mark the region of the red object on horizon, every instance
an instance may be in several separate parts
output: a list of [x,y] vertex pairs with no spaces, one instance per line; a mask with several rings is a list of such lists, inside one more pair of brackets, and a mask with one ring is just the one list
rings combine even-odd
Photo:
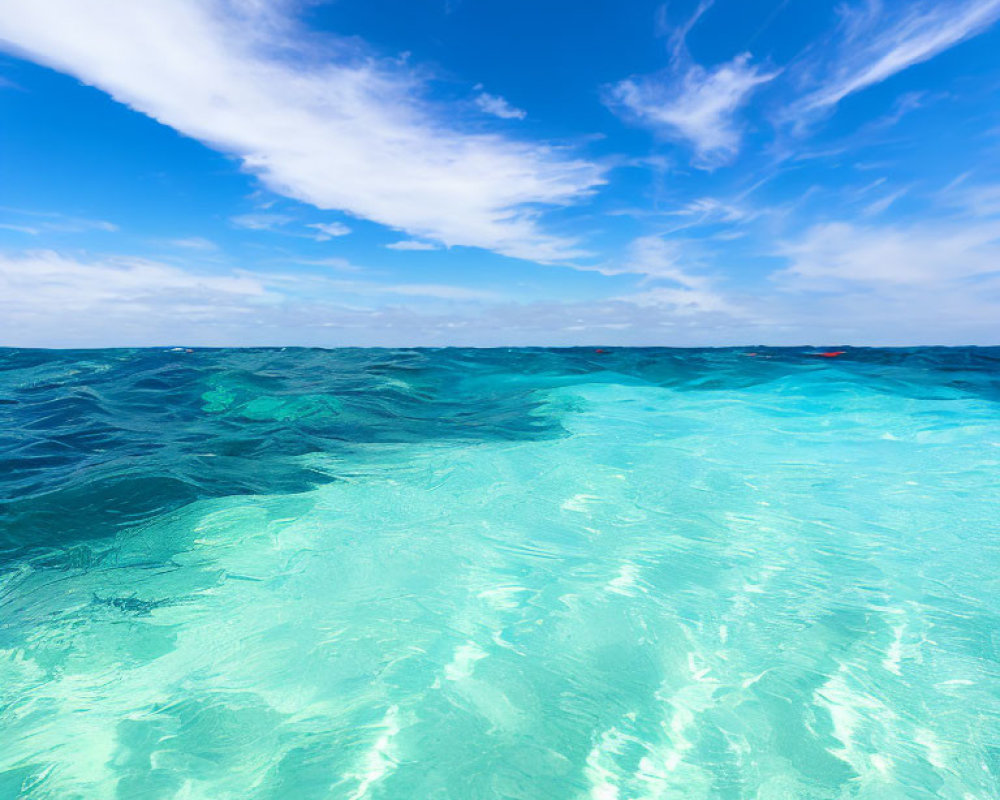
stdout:
[[820,357],[833,358],[844,354],[847,351],[829,351],[813,354]]
[[606,354],[608,351],[604,349],[598,348],[593,351],[598,354]]

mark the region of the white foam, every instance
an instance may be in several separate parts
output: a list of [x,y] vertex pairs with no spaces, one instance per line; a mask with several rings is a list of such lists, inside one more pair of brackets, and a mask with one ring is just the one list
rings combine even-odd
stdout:
[[348,800],[361,800],[368,795],[370,787],[378,782],[395,769],[397,761],[393,753],[394,739],[400,730],[399,709],[396,705],[389,707],[379,726],[381,732],[368,750],[363,755],[356,771],[348,777],[358,780],[358,787],[349,795]]
[[472,677],[476,662],[486,657],[487,653],[475,643],[470,641],[457,647],[451,660],[444,668],[444,675],[447,680],[458,681]]

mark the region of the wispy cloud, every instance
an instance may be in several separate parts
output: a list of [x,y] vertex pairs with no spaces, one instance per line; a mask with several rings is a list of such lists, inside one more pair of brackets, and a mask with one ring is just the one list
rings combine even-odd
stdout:
[[516,119],[521,120],[525,119],[527,115],[525,111],[511,105],[505,98],[483,92],[476,97],[475,102],[478,107],[484,112],[502,119]]
[[923,107],[929,101],[925,92],[913,91],[905,93],[897,98],[891,111],[883,116],[875,120],[867,126],[871,129],[888,129],[898,124],[906,115]]
[[906,186],[891,192],[890,192],[871,202],[864,208],[864,214],[868,216],[876,216],[883,213],[887,210],[898,200],[909,192],[910,187]]
[[273,344],[406,346],[462,343],[483,345],[573,344],[581,341],[650,344],[668,339],[676,344],[721,343],[745,337],[746,319],[736,318],[691,288],[662,286],[630,297],[584,302],[517,302],[505,293],[482,288],[436,283],[380,282],[323,275],[233,271],[208,273],[141,259],[119,257],[82,260],[50,252],[0,255],[0,339],[13,346],[191,345],[236,345]]
[[209,251],[217,250],[217,245],[213,242],[203,237],[193,236],[195,237],[178,238],[170,240],[166,243],[171,246],[190,250]]
[[843,7],[839,46],[831,64],[820,71],[824,74],[821,86],[808,94],[796,105],[795,112],[822,110],[834,106],[849,95],[881,82],[912,66],[930,59],[953,46],[984,31],[1000,17],[1000,0],[966,0],[955,3],[930,2],[918,3],[902,3],[888,11],[879,0],[871,0],[864,5]]
[[442,107],[424,98],[427,88],[419,73],[405,64],[360,52],[356,41],[329,39],[303,50],[302,42],[317,39],[297,37],[293,22],[280,13],[288,4],[242,3],[235,5],[219,0],[174,0],[168,3],[137,4],[126,0],[11,0],[0,5],[0,37],[10,49],[103,89],[117,100],[219,150],[233,154],[271,190],[324,209],[337,209],[449,245],[477,246],[514,256],[550,262],[580,254],[575,241],[545,232],[538,219],[539,208],[576,203],[603,182],[603,168],[555,146],[460,129]]
[[781,283],[793,288],[832,290],[843,289],[849,285],[870,287],[893,285],[929,286],[945,284],[991,273],[1000,273],[1000,220],[983,220],[978,222],[867,226],[846,222],[830,222],[812,226],[799,238],[784,242],[778,252],[790,260],[790,266],[776,275]]
[[234,226],[248,230],[265,231],[272,231],[289,224],[294,221],[293,217],[283,214],[265,213],[250,213],[237,215],[230,217],[230,221]]
[[50,250],[0,255],[0,335],[7,341],[18,341],[22,329],[43,337],[77,337],[112,326],[111,330],[138,330],[146,323],[170,331],[175,333],[162,341],[168,341],[190,324],[235,324],[245,336],[259,314],[280,305],[289,309],[286,325],[293,322],[295,311],[316,303],[335,304],[349,298],[412,298],[416,301],[479,302],[503,298],[495,291],[440,283],[381,282],[313,274],[232,270],[211,272],[135,257],[74,258]]
[[691,268],[700,266],[700,259],[691,256],[690,250],[696,245],[689,241],[667,239],[657,235],[640,236],[630,242],[621,257],[592,267],[576,267],[583,270],[597,272],[606,276],[639,276],[641,290],[617,296],[616,300],[643,307],[659,307],[683,314],[710,312],[722,312],[736,316],[741,313],[715,288],[712,278]]
[[444,284],[391,284],[374,287],[372,288],[380,293],[393,294],[405,296],[427,297],[448,300],[496,300],[501,297],[497,292]]
[[118,232],[118,226],[105,220],[74,216],[58,212],[38,211],[7,207],[0,207],[0,216],[7,221],[0,222],[0,228],[19,232],[34,236],[45,234],[71,234],[97,231],[106,232]]
[[669,38],[669,66],[659,73],[628,78],[608,88],[605,93],[606,104],[620,114],[666,138],[684,140],[693,146],[697,165],[711,168],[731,161],[739,151],[743,134],[743,126],[737,114],[747,103],[756,88],[774,79],[779,73],[751,64],[751,53],[742,53],[725,63],[709,68],[693,62],[686,44],[686,37],[713,4],[712,0],[702,0],[686,22],[671,29],[665,19],[665,6],[661,8],[657,21],[658,31]]
[[340,272],[359,273],[364,271],[364,269],[344,258],[336,257],[321,258],[315,259],[295,257],[281,258],[274,260],[284,266],[290,265],[313,267],[319,267]]
[[750,63],[751,54],[745,53],[724,64],[711,69],[692,64],[680,77],[670,71],[659,75],[627,79],[611,88],[608,96],[610,105],[641,124],[668,138],[687,140],[694,148],[699,166],[714,167],[731,161],[739,151],[743,133],[742,125],[736,120],[736,113],[747,103],[752,92],[759,86],[773,79],[778,73],[764,71]]
[[325,241],[335,237],[340,237],[350,234],[352,229],[348,226],[339,222],[331,223],[312,223],[307,226],[320,232],[314,237],[319,241]]
[[701,197],[690,201],[680,208],[667,213],[683,217],[691,217],[695,219],[695,224],[733,223],[746,221],[762,213],[760,210],[752,211],[744,208],[733,201],[709,197]]
[[171,297],[170,305],[181,303],[209,310],[224,297],[246,299],[263,297],[267,292],[259,280],[245,273],[215,274],[200,273],[144,259],[120,258],[86,261],[66,257],[51,251],[40,251],[14,256],[0,255],[0,305],[7,316],[16,317],[27,314],[52,316],[84,309],[101,307],[112,304],[139,314],[147,307],[152,308],[166,297]]
[[[736,313],[730,302],[713,288],[711,279],[702,274],[693,273],[688,269],[682,243],[676,241],[666,240],[658,236],[644,236],[633,241],[621,266],[621,271],[645,276],[648,282],[654,282],[660,285],[648,286],[641,291],[618,298],[642,306],[669,307],[682,314],[713,312]],[[661,285],[665,280],[673,285]]]
[[657,235],[641,236],[631,242],[624,257],[619,263],[614,274],[635,274],[658,279],[667,279],[687,288],[701,288],[706,284],[705,279],[687,272],[686,262],[691,260],[685,258],[683,244],[676,240],[667,240]]
[[[442,283],[381,282],[316,273],[203,271],[136,258],[108,257],[84,260],[49,252],[0,256],[0,339],[14,346],[81,346],[191,344],[214,345],[294,344],[315,345],[389,345],[670,344],[681,345],[829,342],[877,343],[995,341],[1000,277],[994,269],[997,228],[968,232],[952,226],[929,232],[906,250],[907,229],[846,224],[840,228],[810,231],[781,248],[792,267],[776,275],[772,290],[719,291],[709,277],[690,271],[683,255],[644,236],[630,252],[632,271],[649,273],[636,288],[599,301],[518,301],[504,292]],[[907,266],[933,240],[947,242],[911,272]],[[895,264],[872,276],[872,266],[888,258]],[[952,270],[954,261],[965,262],[971,256],[977,263]]]
[[430,242],[415,240],[403,240],[387,244],[384,246],[389,249],[401,251],[428,251],[438,249],[436,245]]
[[353,229],[341,222],[319,223],[307,223],[303,226],[299,225],[293,227],[293,223],[298,223],[297,219],[290,215],[276,212],[262,211],[231,216],[229,222],[236,227],[248,230],[258,231],[277,232],[287,236],[305,238],[321,242],[329,241],[333,238],[347,235],[351,233]]
[[7,223],[0,223],[0,230],[7,230],[34,236],[40,234],[42,229],[21,224]]
[[698,289],[679,287],[653,287],[642,291],[622,296],[617,299],[643,307],[670,308],[674,313],[686,316],[707,313],[719,313],[731,316],[739,313],[720,294],[704,289]]
[[784,242],[777,252],[789,261],[789,266],[772,275],[777,292],[760,294],[760,304],[767,307],[784,330],[804,332],[801,341],[818,340],[865,344],[960,344],[972,342],[991,343],[997,341],[997,310],[1000,300],[1000,222],[986,221],[950,221],[921,224],[862,225],[851,222],[831,222],[812,226],[799,237]]
[[676,66],[691,60],[687,45],[687,37],[702,18],[714,5],[715,0],[700,0],[694,11],[684,23],[677,25],[671,25],[667,17],[669,6],[666,2],[658,7],[655,19],[655,28],[657,35],[667,37],[671,62]]

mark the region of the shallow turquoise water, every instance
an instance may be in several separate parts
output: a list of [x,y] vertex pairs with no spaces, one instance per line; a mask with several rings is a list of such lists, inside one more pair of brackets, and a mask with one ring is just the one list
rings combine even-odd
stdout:
[[987,800],[1000,794],[1000,349],[854,350],[827,360],[809,350],[217,351],[0,352],[0,798],[511,798],[621,800],[656,798],[943,798]]

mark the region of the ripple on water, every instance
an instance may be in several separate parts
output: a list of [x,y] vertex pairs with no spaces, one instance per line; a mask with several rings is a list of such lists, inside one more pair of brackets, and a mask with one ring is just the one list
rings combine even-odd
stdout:
[[996,350],[851,351],[832,362],[784,349],[744,351],[261,351],[0,353],[3,559],[0,589],[0,798],[495,798],[955,798],[1000,796],[1000,664],[996,473],[999,457]]

